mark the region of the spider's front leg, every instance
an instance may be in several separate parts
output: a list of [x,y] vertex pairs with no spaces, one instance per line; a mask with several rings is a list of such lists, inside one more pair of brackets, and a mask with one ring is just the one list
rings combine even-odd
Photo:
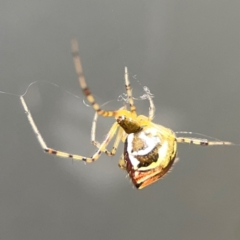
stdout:
[[99,148],[92,157],[87,157],[83,156],[60,151],[53,149],[48,147],[43,138],[39,130],[38,129],[36,124],[26,103],[22,95],[20,98],[23,107],[27,116],[29,122],[34,132],[35,133],[40,145],[42,148],[46,153],[55,155],[59,157],[67,158],[71,158],[71,159],[84,161],[90,163],[96,161],[99,157],[103,151],[104,151],[116,132],[119,126],[116,122],[113,124],[108,133],[105,139],[99,146]]

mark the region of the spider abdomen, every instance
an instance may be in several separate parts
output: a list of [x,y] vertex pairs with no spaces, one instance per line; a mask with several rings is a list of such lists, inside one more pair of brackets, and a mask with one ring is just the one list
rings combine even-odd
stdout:
[[159,129],[152,127],[145,127],[140,132],[136,133],[129,134],[125,142],[124,153],[124,157],[126,165],[126,169],[134,185],[139,189],[140,189],[156,181],[169,171],[176,157],[176,143],[175,139],[172,134],[168,135],[163,134]]

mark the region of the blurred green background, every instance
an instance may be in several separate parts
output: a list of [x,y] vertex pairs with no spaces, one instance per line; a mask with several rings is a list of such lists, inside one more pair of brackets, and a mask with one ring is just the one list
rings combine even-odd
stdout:
[[[225,140],[240,143],[240,28],[240,2],[215,0],[211,1],[176,1],[139,1],[135,0],[107,1],[10,0],[0,2],[0,90],[21,95],[32,81],[49,81],[80,97],[75,97],[47,83],[37,83],[30,88],[25,98],[42,133],[49,147],[89,156],[95,151],[90,142],[91,123],[94,111],[83,103],[83,96],[78,85],[70,51],[70,39],[76,37],[79,41],[80,53],[86,78],[90,88],[101,104],[113,100],[106,105],[106,109],[115,109],[123,104],[116,99],[124,92],[124,65],[128,66],[134,97],[143,95],[143,86],[147,86],[154,95],[156,110],[155,122],[177,130],[199,132]],[[43,153],[31,128],[18,98],[0,93],[0,160],[0,239],[8,240],[45,239],[69,240],[74,239],[167,239],[193,239],[197,240],[208,239],[240,239],[240,173],[240,147],[201,147],[190,145],[180,145],[178,153],[180,160],[166,177],[145,189],[140,191],[134,190],[126,177],[126,172],[120,170],[117,165],[119,156],[123,149],[121,145],[115,158],[103,156],[95,163],[86,165],[80,162],[57,158]],[[112,122],[112,119],[100,119],[97,131],[97,140],[102,140]],[[139,112],[144,114],[148,113],[148,101],[137,101]]]

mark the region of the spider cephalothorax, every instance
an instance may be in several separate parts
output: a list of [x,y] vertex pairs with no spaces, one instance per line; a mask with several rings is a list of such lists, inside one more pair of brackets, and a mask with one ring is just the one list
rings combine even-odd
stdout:
[[[29,121],[43,150],[47,153],[61,157],[84,161],[89,163],[96,161],[103,152],[109,156],[114,156],[121,140],[124,144],[124,151],[119,162],[119,167],[127,171],[129,176],[136,188],[141,189],[156,181],[168,172],[176,158],[177,148],[177,142],[190,143],[200,145],[233,145],[229,142],[215,141],[209,141],[205,139],[177,137],[173,131],[160,125],[155,124],[152,122],[154,115],[155,108],[150,94],[146,94],[150,104],[149,112],[149,116],[137,115],[136,108],[133,101],[132,92],[130,85],[127,68],[125,66],[125,85],[127,96],[127,100],[131,110],[127,110],[125,106],[115,111],[106,111],[100,108],[99,104],[95,100],[88,87],[85,80],[79,55],[78,45],[76,40],[72,40],[72,52],[76,71],[80,85],[84,94],[96,112],[93,121],[91,138],[93,144],[99,149],[90,157],[86,157],[56,150],[48,147],[38,129],[22,95],[20,99]],[[112,117],[116,120],[111,127],[104,140],[101,144],[95,140],[96,123],[98,115],[105,117]],[[111,152],[106,149],[109,143],[113,138],[116,133],[116,137]]]

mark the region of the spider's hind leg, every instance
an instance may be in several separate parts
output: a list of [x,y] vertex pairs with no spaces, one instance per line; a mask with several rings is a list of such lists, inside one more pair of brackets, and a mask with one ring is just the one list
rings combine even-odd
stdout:
[[235,145],[234,143],[225,141],[209,141],[208,139],[194,138],[180,137],[176,137],[176,141],[180,143],[185,143],[198,145],[205,146],[211,146],[216,145],[214,146],[220,145],[218,146],[223,145]]

